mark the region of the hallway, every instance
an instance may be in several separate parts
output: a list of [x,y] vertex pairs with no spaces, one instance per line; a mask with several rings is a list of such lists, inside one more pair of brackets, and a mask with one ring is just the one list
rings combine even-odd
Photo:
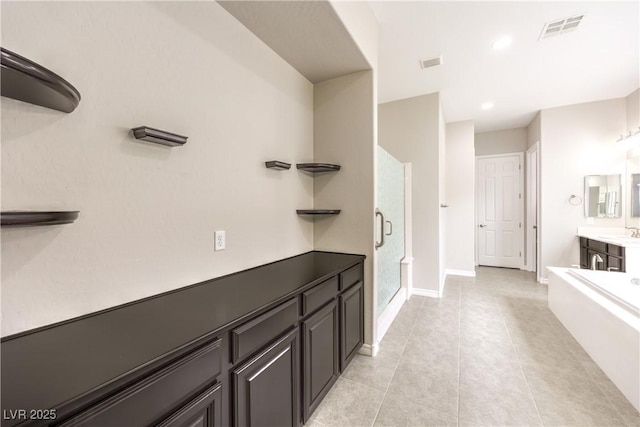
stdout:
[[547,307],[547,286],[537,284],[532,273],[516,270],[478,267],[476,279],[449,275],[442,300],[414,296],[406,303],[381,343],[379,355],[375,358],[358,355],[344,373],[305,426],[425,426],[429,425],[492,426],[540,425],[555,426],[640,426],[640,415],[583,350]]

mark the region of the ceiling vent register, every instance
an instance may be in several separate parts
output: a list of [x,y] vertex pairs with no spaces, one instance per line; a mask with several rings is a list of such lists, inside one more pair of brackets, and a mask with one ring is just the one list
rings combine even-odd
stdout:
[[424,69],[440,65],[442,64],[442,56],[438,56],[438,57],[427,59],[420,60],[420,65],[422,69]]
[[553,21],[547,22],[544,26],[540,35],[539,40],[555,36],[576,30],[579,25],[582,21],[585,15],[577,15],[571,17]]

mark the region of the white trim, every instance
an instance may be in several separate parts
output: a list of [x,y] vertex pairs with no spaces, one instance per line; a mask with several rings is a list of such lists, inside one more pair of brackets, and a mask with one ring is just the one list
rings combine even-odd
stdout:
[[413,257],[406,257],[401,260],[401,287],[406,291],[405,296],[408,301],[411,295],[411,291],[413,288],[413,282],[412,265]]
[[377,322],[378,326],[377,331],[378,334],[376,342],[381,342],[383,338],[407,299],[407,288],[401,288],[387,305],[381,314],[377,318]]
[[538,278],[538,282],[542,284],[547,285],[549,284],[549,280],[548,278],[540,277]]
[[446,271],[446,275],[464,276],[467,277],[476,277],[476,273],[475,271],[461,270],[451,269],[447,269]]
[[[525,223],[526,229],[524,235],[526,239],[525,251],[526,261],[524,269],[528,271],[534,272],[538,271],[540,218],[539,209],[540,199],[539,195],[540,179],[540,163],[539,140],[526,150],[525,159],[527,173],[525,177],[526,197],[527,202],[525,206]],[[530,158],[533,152],[537,153],[535,165],[536,173],[536,192],[535,196],[536,206],[536,223],[537,229],[535,233],[531,230],[530,217],[532,213],[528,202],[531,198],[530,189],[531,191],[530,170]],[[529,235],[533,233],[536,237],[536,241],[532,243]],[[535,265],[532,261],[532,255],[535,251]]]
[[359,350],[358,349],[358,353],[364,355],[374,357],[376,356],[379,350],[379,344],[375,343],[377,344],[371,345],[367,344],[363,344]]
[[440,296],[438,291],[434,290],[421,289],[413,288],[411,294],[413,295],[424,296],[434,298],[439,298],[442,296]]

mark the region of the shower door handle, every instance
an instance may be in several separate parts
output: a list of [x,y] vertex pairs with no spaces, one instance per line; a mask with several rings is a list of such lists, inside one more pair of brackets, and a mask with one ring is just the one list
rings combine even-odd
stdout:
[[385,232],[384,228],[385,224],[384,214],[378,209],[376,209],[375,214],[376,216],[380,216],[381,220],[380,222],[381,226],[380,232],[381,240],[380,242],[376,241],[375,244],[375,248],[376,250],[383,246],[385,243]]
[[389,233],[384,233],[388,236],[392,235],[393,231],[393,226],[392,222],[387,220],[387,221],[384,222],[388,224],[389,224]]

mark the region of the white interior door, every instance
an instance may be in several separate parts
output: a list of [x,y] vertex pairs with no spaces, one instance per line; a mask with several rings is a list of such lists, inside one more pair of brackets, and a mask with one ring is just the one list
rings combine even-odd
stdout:
[[478,226],[478,265],[517,268],[522,268],[522,235],[521,162],[522,154],[485,157],[478,158],[478,210],[477,214]]

